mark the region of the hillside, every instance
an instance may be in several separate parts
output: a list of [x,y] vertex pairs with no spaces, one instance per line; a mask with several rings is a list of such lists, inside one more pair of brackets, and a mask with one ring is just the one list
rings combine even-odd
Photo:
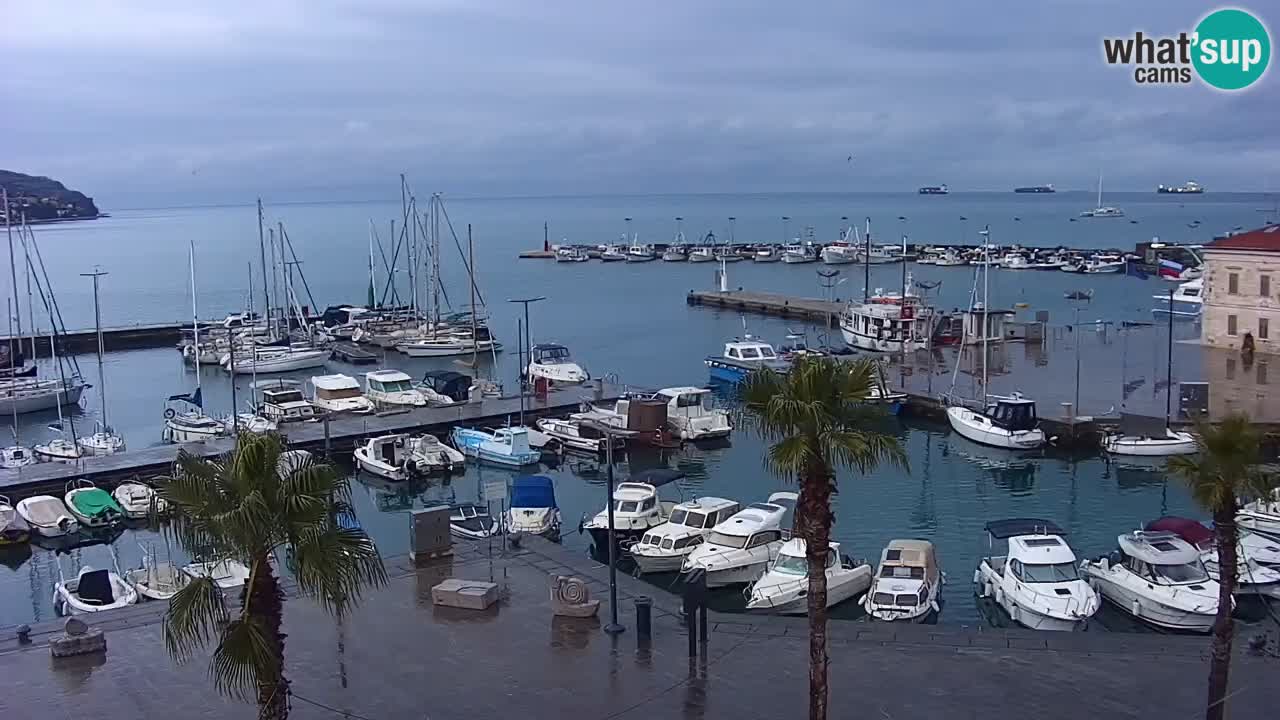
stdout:
[[79,192],[66,188],[63,184],[48,177],[34,176],[0,169],[0,187],[7,191],[13,222],[18,222],[24,214],[29,222],[96,218],[100,212],[91,198]]

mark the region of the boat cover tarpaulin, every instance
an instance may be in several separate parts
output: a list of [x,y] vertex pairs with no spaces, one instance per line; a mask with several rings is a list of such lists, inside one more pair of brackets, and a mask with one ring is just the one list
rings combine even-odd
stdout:
[[557,507],[552,480],[545,476],[523,476],[515,479],[512,486],[510,507],[515,508],[552,508]]
[[87,517],[94,517],[109,509],[122,514],[123,512],[121,508],[111,495],[99,487],[76,493],[71,499],[78,511]]
[[1200,546],[1213,541],[1213,532],[1200,522],[1187,518],[1172,516],[1166,516],[1147,524],[1144,529],[1154,531],[1166,531],[1175,533],[1193,545]]
[[1135,437],[1164,438],[1167,433],[1165,420],[1161,418],[1126,413],[1122,413],[1120,418],[1119,429],[1122,435]]

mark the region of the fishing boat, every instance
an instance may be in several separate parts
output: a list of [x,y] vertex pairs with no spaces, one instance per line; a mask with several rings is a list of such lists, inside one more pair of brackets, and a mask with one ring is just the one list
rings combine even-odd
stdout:
[[38,459],[30,448],[18,445],[0,448],[0,468],[5,469],[17,469],[37,463]]
[[[579,419],[566,419],[540,418],[535,423],[536,429],[565,449],[595,455],[606,452],[609,440],[605,435]],[[621,436],[614,436],[615,448],[621,448],[625,441]]]
[[714,248],[707,246],[700,246],[692,249],[688,254],[688,261],[692,263],[696,263],[713,262],[717,260],[716,254]]
[[154,489],[147,485],[137,482],[125,482],[114,488],[111,495],[121,509],[125,518],[134,520],[147,518],[154,507],[156,514],[162,514],[167,511],[167,502],[163,499],[158,497]]
[[772,345],[755,339],[749,333],[742,338],[725,343],[721,356],[709,356],[703,362],[709,368],[711,381],[732,384],[741,383],[750,372],[760,369],[786,373],[791,364],[780,358]]
[[453,427],[452,438],[455,447],[468,457],[473,458],[480,462],[515,467],[519,467],[539,463],[542,454],[530,447],[529,432],[525,427],[498,428],[492,432],[480,429]]
[[1197,319],[1201,316],[1203,305],[1203,299],[1204,281],[1202,277],[1178,285],[1172,293],[1154,294],[1153,298],[1163,304],[1151,309],[1154,315],[1171,314],[1176,318]]
[[229,353],[222,358],[221,365],[229,372],[236,374],[275,374],[323,367],[328,359],[331,352],[323,348],[299,347],[253,347],[234,355]]
[[567,348],[563,345],[551,343],[541,343],[533,346],[530,351],[531,359],[527,369],[528,376],[533,382],[540,378],[555,384],[580,384],[590,380],[590,375],[581,366],[574,362]]
[[314,420],[318,415],[316,407],[306,399],[300,381],[288,379],[273,379],[251,382],[251,390],[261,398],[257,408],[257,414],[271,421],[281,424]]
[[823,247],[820,253],[820,258],[824,264],[831,265],[849,264],[858,262],[860,253],[857,248],[843,240],[836,242],[827,245]]
[[812,263],[818,261],[818,251],[815,246],[811,241],[801,242],[798,241],[784,246],[781,257],[781,262],[788,264],[803,264]]
[[8,497],[0,495],[0,546],[26,543],[30,536],[31,527],[17,511]]
[[310,402],[317,409],[326,414],[365,414],[373,412],[375,408],[373,401],[363,395],[360,385],[356,379],[344,374],[312,376],[310,382],[313,389],[313,396]]
[[631,243],[627,249],[625,260],[630,263],[641,262],[648,262],[658,259],[653,246],[639,243],[637,238],[633,234]]
[[1199,551],[1173,532],[1135,531],[1118,536],[1118,548],[1109,555],[1082,562],[1081,569],[1086,579],[1095,587],[1102,598],[1139,620],[1166,629],[1195,632],[1209,632],[1214,625],[1219,605],[1219,585],[1208,574],[1201,560]]
[[627,249],[625,245],[611,245],[602,249],[600,256],[601,261],[606,263],[623,261],[627,261]]
[[1088,218],[1120,218],[1125,216],[1124,211],[1118,207],[1103,205],[1103,177],[1100,171],[1098,182],[1097,203],[1094,209],[1081,212],[1079,217]]
[[53,609],[58,616],[93,613],[116,609],[137,603],[138,595],[132,586],[122,578],[119,568],[118,560],[113,547],[109,546],[114,569],[95,569],[88,565],[80,567],[74,579],[67,580],[64,575],[60,556],[55,553],[55,559],[58,564],[59,582],[55,584],[53,595]]
[[1106,274],[1121,273],[1125,271],[1127,264],[1123,257],[1111,254],[1100,254],[1094,256],[1084,264],[1083,271],[1086,274]]
[[[1200,558],[1209,576],[1216,581],[1220,581],[1220,560],[1214,532],[1199,522],[1191,519],[1171,516],[1166,516],[1146,524],[1144,529],[1150,531],[1162,531],[1174,533],[1195,547],[1200,553]],[[1242,536],[1237,546],[1237,584],[1233,594],[1237,596],[1255,596],[1280,600],[1280,569],[1264,564],[1254,557]],[[1274,563],[1280,553],[1274,542],[1265,542],[1257,543],[1257,550],[1268,554]]]
[[109,492],[96,486],[88,479],[80,479],[67,482],[64,498],[66,505],[81,527],[91,529],[109,527],[117,524],[124,519],[124,511]]
[[667,428],[677,437],[683,440],[694,441],[728,437],[732,431],[732,424],[728,410],[713,407],[711,389],[682,386],[659,389],[654,397],[667,401]]
[[[777,556],[770,564],[766,573],[748,587],[746,610],[788,615],[808,614],[809,571],[805,539],[793,538],[782,545]],[[840,542],[830,542],[825,564],[826,586],[826,605],[828,609],[851,599],[867,591],[872,581],[872,569],[869,564],[856,562],[841,554]]]
[[590,535],[594,547],[600,552],[608,552],[610,534],[610,514],[613,522],[612,536],[624,552],[647,531],[666,522],[677,503],[659,498],[659,488],[675,482],[684,477],[682,472],[664,469],[653,469],[636,474],[626,481],[620,482],[614,489],[612,514],[607,506],[590,519],[583,518],[578,532],[586,531]]
[[79,530],[79,524],[69,511],[61,499],[47,495],[37,495],[20,500],[15,507],[16,512],[28,525],[33,533],[42,537],[53,538],[74,534]]
[[896,539],[890,541],[881,554],[872,584],[863,600],[863,608],[871,618],[884,621],[922,622],[940,611],[940,591],[945,579],[938,562],[934,545],[930,541],[915,539]]
[[553,540],[559,540],[561,527],[561,514],[557,504],[552,479],[545,476],[521,476],[514,480],[511,487],[510,503],[504,523],[507,532],[540,535]]
[[781,258],[781,254],[778,249],[772,246],[765,246],[755,250],[751,258],[754,263],[771,263],[778,262]]
[[716,525],[727,520],[742,509],[739,502],[716,497],[702,497],[680,503],[673,508],[666,522],[645,532],[639,541],[630,546],[629,552],[640,573],[675,572],[680,570],[686,557],[702,543]]
[[557,263],[570,263],[585,262],[591,258],[584,249],[576,247],[561,247],[556,251],[555,258]]
[[499,535],[502,531],[502,526],[490,513],[487,506],[469,503],[450,505],[450,530],[453,535],[467,539],[483,539]]
[[726,520],[714,526],[704,542],[700,544],[686,557],[681,569],[683,573],[703,570],[707,588],[750,583],[760,577],[771,560],[776,557],[782,546],[790,537],[790,524],[783,521],[793,510],[799,495],[789,492],[773,493],[764,503],[752,503]]
[[974,574],[975,593],[981,598],[991,599],[1008,613],[1012,620],[1033,630],[1067,631],[1084,629],[1099,607],[1099,599],[1095,590],[1080,574],[1079,561],[1062,537],[1066,533],[1053,522],[1039,519],[1009,519],[989,522],[985,526],[992,549],[997,539],[1007,543],[1007,553],[1003,555],[990,554],[982,559]]
[[243,589],[250,576],[249,568],[243,563],[238,560],[228,558],[215,561],[194,561],[181,568],[182,573],[193,579],[207,577],[211,578],[217,588],[221,590]]

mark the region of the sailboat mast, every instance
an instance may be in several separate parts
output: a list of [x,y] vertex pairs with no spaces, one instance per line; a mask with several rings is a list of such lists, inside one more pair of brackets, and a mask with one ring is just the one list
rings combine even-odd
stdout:
[[1171,419],[1172,372],[1173,352],[1173,346],[1174,290],[1170,288],[1169,293],[1168,334],[1167,349],[1166,406],[1166,429],[1170,425]]
[[432,298],[433,326],[438,326],[440,322],[440,298],[442,282],[440,268],[440,243],[439,220],[441,200],[437,192],[433,197],[431,212],[432,219],[431,244],[433,281],[432,286]]
[[983,232],[983,284],[982,325],[981,329],[982,335],[982,356],[981,360],[982,382],[982,394],[981,401],[985,405],[988,389],[988,376],[987,357],[990,321],[989,298],[989,271],[990,267],[989,252],[990,248],[989,225],[986,225]]
[[864,303],[869,302],[870,276],[870,266],[871,236],[869,227],[871,218],[867,217],[865,228],[864,267]]
[[471,224],[468,223],[467,231],[468,239],[468,263],[470,271],[471,314],[472,336],[473,351],[472,356],[472,369],[478,368],[478,341],[476,307],[476,286],[474,256]]
[[368,237],[368,245],[369,291],[369,295],[368,300],[370,305],[369,309],[372,310],[376,307],[376,300],[375,296],[376,288],[373,239],[374,231],[374,225],[371,218]]
[[[200,388],[200,358],[199,325],[196,298],[195,267],[194,260],[194,245],[193,241],[189,241],[189,268],[192,304],[193,332],[194,351],[197,388]],[[234,374],[234,366],[231,369]]]
[[[13,299],[14,307],[18,307],[18,287],[16,279],[16,264],[13,246],[10,213],[10,207],[8,203],[7,190],[3,190],[2,194],[5,214],[5,224],[11,270],[11,277],[13,285]],[[19,310],[16,322],[18,342],[17,347],[20,352],[22,330],[20,312]],[[12,363],[18,353],[14,351],[13,337],[11,335],[10,344],[10,362]]]
[[[268,329],[272,328],[271,321],[271,303],[267,277],[267,267],[264,230],[264,218],[262,201],[258,197],[257,204],[258,227],[260,254],[260,262],[263,269],[263,287],[264,299],[263,306]],[[193,297],[193,309],[194,307],[194,295]],[[192,258],[194,254],[192,249]],[[252,293],[252,284],[250,288]],[[192,267],[194,262],[192,259]]]
[[[81,276],[92,278],[94,295],[95,325],[97,345],[97,360],[99,375],[99,391],[102,407],[102,424],[105,429],[108,425],[104,365],[103,361],[104,347],[100,315],[99,292],[99,278],[107,274],[96,267],[92,273],[82,273]],[[197,355],[200,349],[196,347]]]
[[1103,186],[1103,175],[1100,169],[1099,175],[1098,186],[1097,201],[1096,208],[1102,208]]
[[[37,356],[36,345],[37,326],[34,313],[33,304],[33,295],[31,282],[32,276],[31,266],[29,262],[25,262],[26,268],[26,286],[28,298],[28,317],[30,321],[31,341],[31,357],[33,364]],[[24,236],[20,235],[20,239],[23,243],[24,261],[27,255],[26,246],[26,240]],[[21,310],[15,306],[15,310],[17,313],[20,321]],[[21,345],[21,337],[19,337],[19,348]]]

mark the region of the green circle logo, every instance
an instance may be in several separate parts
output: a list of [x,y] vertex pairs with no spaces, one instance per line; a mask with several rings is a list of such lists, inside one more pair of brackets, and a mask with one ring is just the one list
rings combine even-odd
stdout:
[[1269,35],[1263,23],[1251,14],[1242,10],[1230,8],[1214,11],[1201,20],[1195,31],[1192,61],[1201,79],[1212,87],[1223,90],[1238,90],[1248,87],[1262,77],[1269,63],[1271,44]]

